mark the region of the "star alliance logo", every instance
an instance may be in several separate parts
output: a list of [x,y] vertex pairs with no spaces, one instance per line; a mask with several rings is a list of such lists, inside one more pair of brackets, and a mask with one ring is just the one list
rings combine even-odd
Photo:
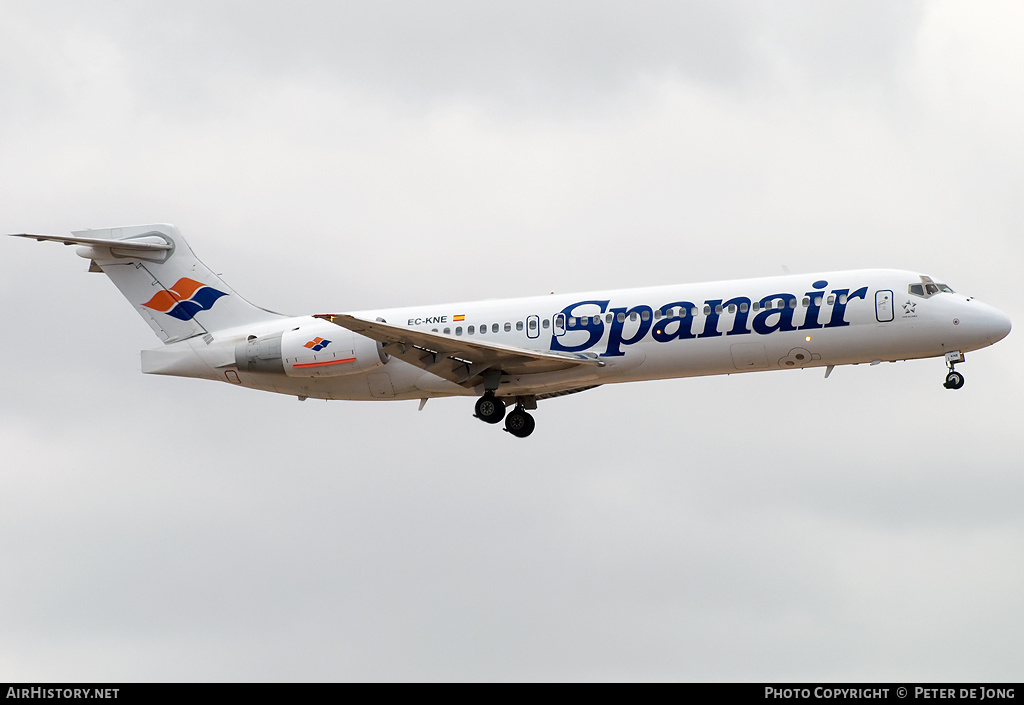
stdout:
[[914,314],[916,311],[916,303],[912,302],[908,300],[903,306],[904,314]]

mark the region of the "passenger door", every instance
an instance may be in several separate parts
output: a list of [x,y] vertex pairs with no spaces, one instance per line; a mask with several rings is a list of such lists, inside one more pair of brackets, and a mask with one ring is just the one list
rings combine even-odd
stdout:
[[875,296],[876,320],[881,323],[894,321],[894,314],[893,291],[889,290],[877,290]]

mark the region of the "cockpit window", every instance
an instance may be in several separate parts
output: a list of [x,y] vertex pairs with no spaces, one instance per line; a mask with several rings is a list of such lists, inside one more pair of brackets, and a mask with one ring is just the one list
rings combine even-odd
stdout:
[[907,289],[910,294],[924,298],[928,298],[939,293],[955,293],[947,284],[936,283],[929,277],[921,275],[921,283],[910,284]]

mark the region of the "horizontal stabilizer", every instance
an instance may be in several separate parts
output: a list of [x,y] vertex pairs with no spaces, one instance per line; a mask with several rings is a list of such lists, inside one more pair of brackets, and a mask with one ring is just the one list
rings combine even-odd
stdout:
[[279,315],[255,306],[245,300],[197,258],[174,225],[160,223],[74,231],[68,235],[20,233],[11,236],[74,245],[76,255],[89,261],[89,271],[105,273],[142,318],[166,344],[243,325],[278,319]]
[[173,246],[156,238],[151,240],[139,239],[129,239],[125,240],[59,236],[21,233],[9,235],[11,236],[28,238],[40,241],[49,241],[60,242],[66,245],[85,245],[99,247],[115,248],[119,250],[144,252],[148,251],[169,250]]

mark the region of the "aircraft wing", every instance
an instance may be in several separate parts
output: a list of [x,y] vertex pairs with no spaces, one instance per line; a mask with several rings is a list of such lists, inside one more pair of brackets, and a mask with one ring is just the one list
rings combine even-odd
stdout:
[[377,321],[371,321],[345,314],[322,314],[314,317],[326,320],[364,336],[381,342],[386,353],[454,383],[470,388],[480,383],[482,374],[489,370],[499,370],[509,374],[530,374],[563,370],[581,366],[604,366],[604,362],[595,358],[564,353],[535,351],[517,347],[412,329]]

